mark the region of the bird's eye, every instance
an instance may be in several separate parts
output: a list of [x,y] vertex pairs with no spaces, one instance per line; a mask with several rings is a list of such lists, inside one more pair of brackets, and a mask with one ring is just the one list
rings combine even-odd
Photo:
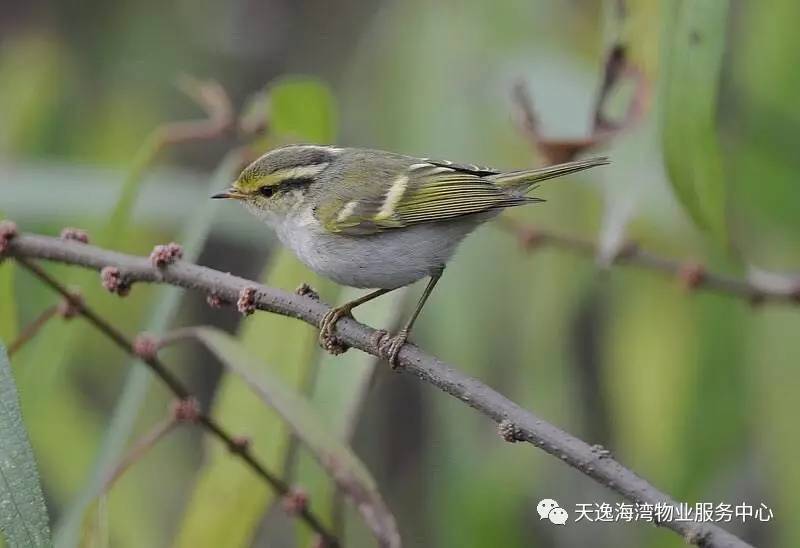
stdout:
[[259,188],[259,194],[267,198],[271,197],[274,193],[274,189],[271,185],[266,185]]

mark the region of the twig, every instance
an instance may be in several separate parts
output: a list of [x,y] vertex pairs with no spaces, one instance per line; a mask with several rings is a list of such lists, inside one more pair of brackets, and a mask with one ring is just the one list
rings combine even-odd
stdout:
[[[122,349],[130,354],[138,357],[170,390],[179,400],[188,400],[194,397],[178,378],[174,376],[154,354],[147,356],[136,352],[135,345],[121,332],[102,318],[38,265],[24,256],[15,254],[17,262],[70,302],[80,314]],[[240,438],[229,433],[218,424],[215,419],[204,413],[199,412],[195,421],[223,442],[233,454],[239,457],[258,475],[277,492],[284,496],[290,492],[290,486],[266,468],[252,453],[248,445],[241,443]],[[338,540],[327,529],[313,512],[306,508],[297,514],[304,521],[331,546],[338,546]],[[92,250],[99,249],[85,244],[59,240],[68,247],[76,246]],[[149,257],[145,260],[156,273],[162,270],[153,267]]]
[[203,109],[208,117],[202,119],[171,122],[164,124],[155,130],[155,139],[159,149],[173,144],[191,141],[214,139],[234,129],[236,122],[232,105],[228,96],[223,87],[215,81],[202,81],[188,75],[184,75],[178,79],[178,87],[197,104]]
[[[397,371],[414,375],[467,404],[496,422],[512,426],[515,441],[525,441],[540,448],[628,499],[640,503],[678,505],[674,500],[622,465],[607,453],[571,435],[524,409],[476,379],[469,377],[411,344],[406,344],[397,355]],[[316,327],[330,307],[308,297],[283,291],[205,267],[179,261],[163,269],[154,269],[149,259],[37,235],[21,234],[9,241],[8,254],[23,260],[27,257],[45,259],[99,270],[108,265],[117,266],[129,282],[167,283],[216,295],[228,302],[235,302],[245,287],[256,287],[255,299],[256,308],[296,318]],[[678,533],[688,542],[705,547],[744,547],[748,544],[715,524],[672,520],[659,524]],[[335,336],[346,344],[376,356],[381,356],[379,332],[350,318],[343,318],[336,326]],[[218,433],[231,447],[232,439],[228,434]]]
[[[588,149],[603,145],[613,138],[620,132],[633,126],[641,119],[649,104],[650,86],[643,73],[628,60],[625,46],[616,43],[609,51],[606,60],[603,78],[597,93],[592,120],[592,129],[587,137],[572,139],[554,139],[542,135],[530,91],[523,81],[517,82],[512,89],[512,100],[518,112],[519,126],[532,145],[543,157],[548,165],[569,161]],[[606,105],[612,92],[624,78],[635,82],[635,93],[621,122],[609,121],[605,112]]]
[[[676,278],[688,289],[701,289],[728,295],[747,300],[754,304],[760,304],[766,301],[800,304],[800,277],[793,281],[770,285],[745,279],[740,279],[709,271],[699,264],[664,257],[648,251],[633,243],[629,243],[622,248],[613,261],[617,264],[626,264],[636,266]],[[597,256],[598,244],[591,240],[535,227],[527,226],[504,215],[496,221],[499,226],[516,237],[524,248],[529,250],[541,245],[554,247],[593,257]]]
[[10,343],[7,350],[8,357],[12,357],[18,351],[41,330],[48,321],[57,315],[59,309],[59,305],[52,305],[46,309],[25,327],[24,327],[15,340]]

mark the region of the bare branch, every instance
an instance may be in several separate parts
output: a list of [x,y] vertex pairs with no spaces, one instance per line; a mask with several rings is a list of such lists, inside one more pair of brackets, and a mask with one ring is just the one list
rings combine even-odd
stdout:
[[[681,261],[661,256],[646,250],[633,243],[625,244],[614,259],[615,264],[628,264],[664,274],[675,278],[688,290],[704,290],[720,293],[747,300],[754,304],[760,304],[766,301],[800,304],[800,278],[783,280],[782,283],[761,283],[756,280],[740,279],[709,271],[701,265],[692,261]],[[524,249],[530,250],[537,246],[547,245],[585,255],[595,257],[598,251],[598,244],[591,240],[525,225],[508,217],[503,217],[497,220],[498,225],[518,238]]]
[[236,122],[232,105],[228,96],[223,87],[219,83],[212,81],[202,81],[184,74],[178,81],[178,87],[202,108],[207,117],[203,119],[182,121],[166,123],[155,130],[156,140],[159,148],[182,142],[215,139],[234,129]]
[[[519,126],[532,145],[542,156],[549,165],[569,161],[582,152],[605,144],[621,132],[630,128],[641,120],[649,104],[650,94],[650,86],[643,72],[629,61],[625,47],[621,44],[614,44],[607,54],[603,77],[595,100],[591,132],[587,137],[571,139],[554,139],[542,135],[530,91],[523,81],[517,82],[512,89],[512,100],[518,112]],[[632,80],[635,84],[635,91],[622,120],[618,122],[610,120],[605,112],[608,101],[614,89],[624,80]]]
[[[397,371],[414,375],[474,408],[498,424],[504,421],[503,433],[513,432],[515,441],[527,442],[540,448],[629,500],[641,503],[678,505],[674,500],[622,465],[608,454],[571,435],[524,409],[476,379],[469,377],[411,344],[406,344],[397,356]],[[286,292],[205,267],[179,261],[164,268],[154,269],[149,258],[127,255],[99,248],[32,234],[20,234],[8,242],[8,253],[30,266],[26,258],[40,258],[99,270],[110,265],[117,267],[128,282],[166,283],[215,295],[228,302],[236,302],[244,288],[256,288],[253,298],[256,308],[299,319],[316,327],[330,307],[306,296]],[[672,520],[658,524],[679,533],[689,543],[707,547],[744,547],[748,544],[714,524]],[[336,336],[346,344],[376,356],[381,356],[376,330],[347,317],[336,324]],[[206,426],[211,429],[233,449],[235,443],[233,437],[220,430],[210,419],[206,419]],[[289,488],[280,481],[281,493],[286,494]],[[124,339],[122,346],[131,352],[131,345]]]
[[58,314],[59,310],[58,305],[52,305],[39,314],[35,319],[22,329],[16,339],[9,344],[7,351],[9,357],[13,356],[18,351],[42,329],[47,322]]

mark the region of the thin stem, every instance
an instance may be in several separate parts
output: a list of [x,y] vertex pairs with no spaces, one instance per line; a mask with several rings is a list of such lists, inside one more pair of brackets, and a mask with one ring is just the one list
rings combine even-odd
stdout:
[[[680,279],[691,289],[710,291],[747,300],[755,304],[767,301],[800,304],[800,278],[782,284],[770,286],[710,271],[694,263],[664,257],[635,245],[628,244],[615,257],[615,264],[631,265]],[[592,240],[526,225],[508,217],[503,217],[497,220],[497,225],[517,238],[527,250],[539,246],[550,246],[593,257],[598,254],[598,244]]]
[[58,305],[52,305],[46,309],[40,314],[20,332],[16,339],[9,344],[7,351],[8,356],[11,357],[17,352],[40,331],[49,320],[56,316],[58,309]]

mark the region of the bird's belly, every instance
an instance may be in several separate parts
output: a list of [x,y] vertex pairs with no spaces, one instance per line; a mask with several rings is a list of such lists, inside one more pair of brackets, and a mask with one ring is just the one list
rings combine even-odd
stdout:
[[372,235],[362,236],[334,235],[318,231],[311,227],[292,227],[288,229],[278,229],[278,235],[284,245],[292,250],[303,263],[316,272],[340,284],[362,288],[382,288],[391,289],[404,286],[430,275],[448,262],[460,242],[479,223],[469,220],[440,225],[419,225],[403,229],[391,230]]

